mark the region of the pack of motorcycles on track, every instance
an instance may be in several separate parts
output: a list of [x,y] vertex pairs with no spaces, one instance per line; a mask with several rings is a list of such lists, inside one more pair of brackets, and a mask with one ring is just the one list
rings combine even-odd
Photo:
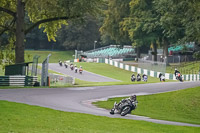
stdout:
[[[73,69],[75,73],[78,73],[78,71],[80,75],[81,74],[83,73],[83,69],[81,65],[79,69],[76,65],[71,64],[73,63],[69,64],[66,62],[64,62],[65,69],[66,67],[67,69],[69,65],[69,67],[73,72]],[[63,65],[62,61],[59,61],[59,65],[62,66],[63,66]]]
[[[149,77],[145,74],[143,74],[141,78],[140,74],[136,74],[138,75],[136,77],[135,74],[132,74],[131,77],[131,81],[133,82],[138,81],[142,81],[140,80],[147,82],[148,78]],[[177,80],[181,82],[183,82],[183,79],[181,74],[176,68],[174,74]],[[165,78],[164,74],[160,73],[159,76],[159,78],[161,82],[165,82]]]
[[[133,82],[138,81],[142,81],[140,80],[147,82],[148,78],[149,77],[145,74],[142,75],[142,76],[139,74],[138,73],[136,77],[134,73],[131,75],[131,81]],[[66,62],[64,62],[65,69],[66,68],[68,68],[68,64],[69,66],[72,71],[74,70],[75,73],[79,72],[81,74],[83,73],[83,69],[81,65],[80,68],[77,68],[77,66],[72,64],[72,62],[70,65]],[[176,78],[176,79],[180,81],[181,82],[183,82],[183,79],[181,74],[176,68],[174,73]],[[161,82],[165,82],[165,77],[161,72],[159,75],[159,78]],[[63,66],[63,65],[62,61],[59,61],[59,65],[62,66]]]

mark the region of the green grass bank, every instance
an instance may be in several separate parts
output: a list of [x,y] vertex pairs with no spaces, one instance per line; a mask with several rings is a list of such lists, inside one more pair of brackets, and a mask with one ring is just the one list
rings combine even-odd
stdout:
[[73,59],[74,51],[48,51],[32,50],[25,50],[25,61],[28,62],[33,60],[34,55],[36,55],[40,56],[39,61],[39,63],[42,63],[46,58],[49,54],[51,54],[50,58],[49,63],[58,63],[59,60],[64,61]]
[[[200,87],[195,87],[197,88],[191,88],[172,92],[157,94],[152,95],[140,96],[137,97],[139,104],[138,103],[138,108],[134,111],[132,111],[132,114],[143,116],[147,116],[152,118],[165,120],[181,122],[189,123],[198,124],[200,125]],[[119,102],[122,98],[110,98],[112,99],[108,99],[108,101],[101,101],[93,103],[94,104],[99,107],[103,108],[110,109],[112,108],[115,101]]]
[[59,111],[51,109],[36,106],[32,106],[24,104],[17,103],[4,101],[0,101],[0,128],[2,133],[60,133],[127,133],[131,132],[138,133],[199,133],[200,128],[194,127],[189,127],[177,126],[157,124],[149,122],[141,121],[130,120],[115,118],[111,118],[86,114],[75,113]]

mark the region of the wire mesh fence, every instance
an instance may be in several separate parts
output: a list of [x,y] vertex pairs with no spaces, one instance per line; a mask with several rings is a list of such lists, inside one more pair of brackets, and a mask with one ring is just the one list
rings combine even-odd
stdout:
[[[74,85],[75,83],[75,79],[72,77],[64,75],[61,75],[53,73],[48,73],[48,76],[50,80],[50,86],[59,86]],[[38,79],[38,81],[41,81],[41,77],[42,71],[41,69],[37,69]],[[32,66],[31,65],[30,70],[32,70]]]
[[142,59],[138,59],[138,67],[144,69],[155,71],[165,73],[166,71],[166,62],[151,61]]
[[63,86],[67,85],[71,85],[75,84],[75,79],[72,77],[61,75],[49,73],[50,85],[53,86],[57,86],[62,85]]

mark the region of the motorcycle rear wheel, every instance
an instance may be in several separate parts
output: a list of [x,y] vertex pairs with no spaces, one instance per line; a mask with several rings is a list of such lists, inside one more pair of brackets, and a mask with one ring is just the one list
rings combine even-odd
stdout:
[[121,112],[121,116],[124,116],[131,112],[131,106],[127,106],[123,107],[123,108]]

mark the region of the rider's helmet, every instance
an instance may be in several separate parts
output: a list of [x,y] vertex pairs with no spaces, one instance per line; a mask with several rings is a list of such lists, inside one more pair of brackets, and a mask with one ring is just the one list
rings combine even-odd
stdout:
[[136,101],[136,95],[131,95],[130,98],[132,101]]
[[79,67],[82,68],[82,66]]
[[175,70],[176,71],[177,71],[176,67]]

